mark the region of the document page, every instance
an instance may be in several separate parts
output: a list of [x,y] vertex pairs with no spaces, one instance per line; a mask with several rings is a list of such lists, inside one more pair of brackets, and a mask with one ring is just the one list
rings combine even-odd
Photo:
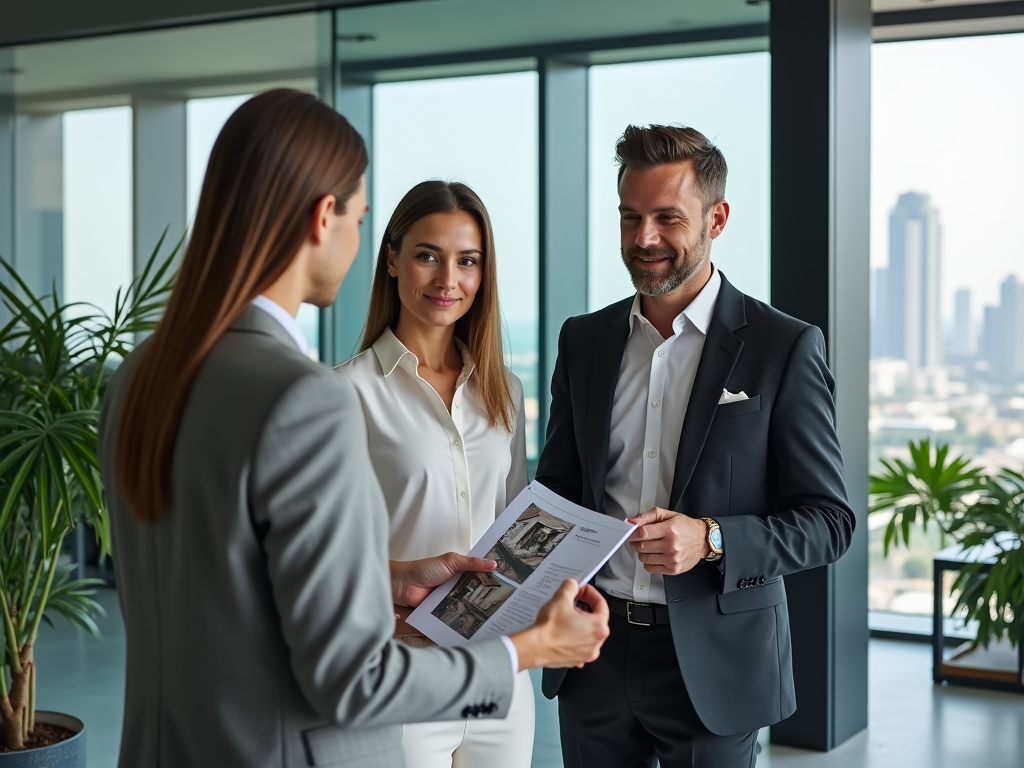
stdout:
[[440,646],[453,646],[476,640],[514,633],[533,624],[540,609],[553,595],[565,579],[576,579],[581,585],[588,582],[629,536],[637,526],[586,509],[566,500],[535,481],[520,493],[470,551],[470,555],[497,561],[497,570],[487,573],[467,572],[454,577],[434,590],[405,620]]

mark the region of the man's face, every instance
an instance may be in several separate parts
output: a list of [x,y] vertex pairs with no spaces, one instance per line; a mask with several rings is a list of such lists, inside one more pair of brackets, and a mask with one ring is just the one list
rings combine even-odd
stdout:
[[368,209],[365,176],[360,181],[358,189],[349,199],[342,213],[331,212],[327,217],[327,225],[321,245],[312,253],[310,275],[310,295],[304,300],[321,308],[333,304],[338,290],[358,252],[362,219]]
[[[687,161],[644,168],[627,167],[619,184],[621,249],[622,258],[640,295],[655,297],[671,292],[701,272],[708,262],[709,248],[709,228],[716,210],[715,205],[705,214],[697,192],[696,175],[693,162]],[[716,226],[712,239],[722,230]]]

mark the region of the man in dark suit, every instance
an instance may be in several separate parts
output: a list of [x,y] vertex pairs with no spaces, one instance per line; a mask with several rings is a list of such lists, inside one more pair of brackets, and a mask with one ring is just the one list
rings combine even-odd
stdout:
[[737,291],[711,263],[711,245],[727,224],[730,205],[724,200],[727,166],[719,150],[694,129],[667,126],[629,127],[617,144],[622,257],[637,290],[636,296],[564,323],[560,336],[546,443],[539,461],[537,480],[575,502],[641,526],[595,579],[612,609],[611,635],[599,660],[578,670],[545,670],[544,694],[558,696],[563,756],[567,768],[630,768],[637,766],[732,768],[754,766],[757,730],[792,715],[796,706],[784,575],[833,562],[849,548],[855,521],[847,500],[834,413],[834,381],[826,365],[821,331]]

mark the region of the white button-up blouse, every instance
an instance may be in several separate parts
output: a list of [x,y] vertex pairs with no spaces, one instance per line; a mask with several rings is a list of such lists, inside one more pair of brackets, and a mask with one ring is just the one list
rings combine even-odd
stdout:
[[363,405],[367,425],[370,456],[385,497],[390,517],[390,558],[397,560],[421,559],[453,551],[465,554],[527,483],[522,383],[509,371],[513,398],[517,406],[515,426],[511,435],[500,426],[492,428],[475,391],[474,364],[466,347],[456,340],[464,362],[450,412],[432,386],[418,375],[418,359],[400,342],[390,329],[386,329],[373,346],[335,369],[353,384]]

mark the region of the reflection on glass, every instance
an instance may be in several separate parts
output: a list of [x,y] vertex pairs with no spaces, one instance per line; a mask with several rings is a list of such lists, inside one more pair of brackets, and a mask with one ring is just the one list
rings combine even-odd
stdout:
[[128,106],[65,112],[62,121],[63,151],[63,196],[64,218],[63,259],[64,300],[70,302],[88,302],[112,314],[117,290],[130,282],[133,274],[132,215],[132,111]]
[[617,208],[615,144],[628,124],[681,124],[698,129],[720,147],[730,168],[726,195],[732,210],[726,230],[712,245],[712,260],[740,290],[766,302],[769,295],[769,55],[763,52],[699,58],[599,66],[590,68],[589,257],[588,304],[593,311],[635,293],[621,258]]
[[[187,211],[190,224],[194,218],[210,153],[217,137],[225,122],[236,109],[254,94],[243,94],[227,96],[191,99],[186,104],[187,163]],[[307,341],[309,357],[319,359],[319,310],[312,305],[302,304],[297,319]]]
[[506,339],[510,368],[523,382],[526,400],[528,456],[537,454],[537,231],[537,74],[531,72],[385,84],[374,87],[373,192],[374,251],[393,210],[406,191],[420,181],[437,178],[464,182],[476,191],[488,208],[495,232],[501,304],[507,330]]
[[[1024,171],[1024,145],[1019,138],[1024,120],[1024,93],[1018,83],[1024,65],[1024,34],[882,44],[873,48],[871,247],[872,279],[872,321],[870,379],[870,461],[873,469],[881,458],[908,457],[907,442],[925,437],[951,445],[952,453],[964,453],[987,467],[1024,467],[1024,227],[1020,215],[1024,197],[1018,180]],[[935,530],[913,532],[914,546],[882,556],[881,543],[886,517],[880,513],[869,518],[870,568],[869,607],[874,611],[931,615],[932,611],[932,554],[943,545]],[[967,151],[983,140],[983,155]]]

